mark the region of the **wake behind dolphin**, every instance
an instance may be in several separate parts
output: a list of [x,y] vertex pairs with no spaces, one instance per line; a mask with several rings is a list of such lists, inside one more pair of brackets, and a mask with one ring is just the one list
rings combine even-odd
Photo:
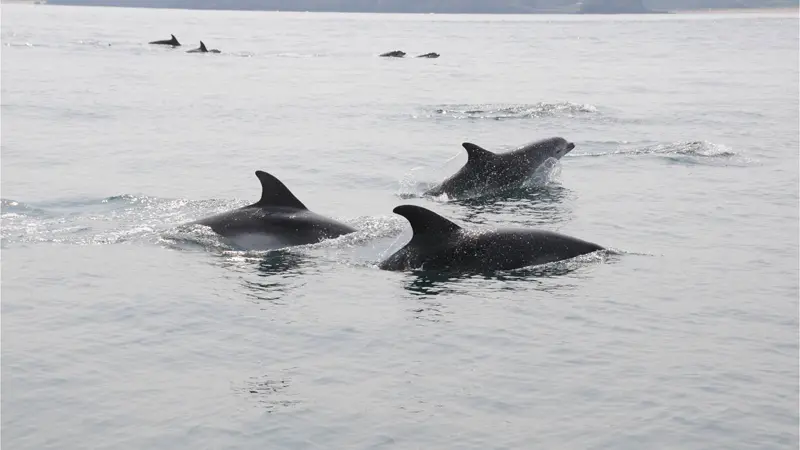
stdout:
[[268,249],[311,244],[357,231],[355,228],[312,212],[292,194],[286,186],[274,176],[260,170],[255,173],[262,185],[262,195],[257,203],[188,223],[207,226],[216,233],[240,243],[248,241],[247,247],[253,242],[267,243]]
[[599,245],[579,239],[549,231],[519,228],[505,228],[481,231],[465,229],[428,209],[413,205],[404,205],[394,208],[393,212],[406,218],[412,227],[413,236],[405,246],[379,264],[379,269],[395,271],[418,269],[459,272],[480,272],[515,269],[564,260],[604,249]]
[[530,143],[508,153],[497,154],[487,150],[475,144],[466,142],[462,144],[467,153],[468,161],[458,172],[423,194],[429,196],[438,196],[444,194],[453,199],[485,194],[508,188],[519,187],[546,161],[551,158],[559,159],[573,149],[575,145],[560,137],[556,137]]

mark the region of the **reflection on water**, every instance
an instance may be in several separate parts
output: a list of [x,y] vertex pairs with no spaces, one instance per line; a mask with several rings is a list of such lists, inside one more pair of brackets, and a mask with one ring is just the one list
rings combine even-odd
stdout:
[[306,255],[286,250],[281,250],[266,253],[257,263],[257,274],[262,277],[269,277],[275,275],[286,274],[287,272],[291,273],[295,276],[299,274],[298,269],[310,263],[310,258]]
[[292,249],[283,249],[266,252],[251,253],[229,252],[221,256],[220,265],[236,273],[245,289],[243,293],[252,301],[257,303],[268,302],[277,305],[284,305],[286,296],[292,291],[305,285],[307,277],[315,266],[313,257]]
[[609,255],[609,251],[600,251],[566,260],[535,266],[531,266],[513,270],[474,272],[438,271],[430,270],[416,270],[411,272],[404,287],[407,291],[416,296],[423,297],[436,296],[442,294],[454,294],[470,288],[464,284],[480,281],[480,285],[486,287],[486,281],[495,281],[503,283],[502,289],[532,289],[544,291],[571,289],[572,285],[565,281],[571,279],[556,280],[560,277],[571,275],[593,262],[601,262],[606,260]]
[[437,323],[445,321],[446,307],[442,302],[437,300],[435,296],[440,294],[455,293],[456,291],[455,287],[459,278],[463,276],[432,271],[413,271],[408,277],[404,287],[409,292],[414,296],[414,305],[410,309],[413,318],[420,321]]
[[491,205],[499,201],[529,200],[547,204],[560,203],[570,194],[570,190],[560,185],[551,185],[539,186],[536,185],[532,186],[519,187],[498,192],[492,196],[480,197],[458,200],[453,200],[454,203],[466,206],[476,206]]
[[520,188],[507,191],[500,195],[493,197],[484,197],[453,201],[454,203],[465,207],[463,219],[467,223],[482,224],[491,223],[491,215],[503,215],[503,222],[524,226],[548,225],[569,221],[572,212],[562,203],[572,194],[570,190],[558,185],[550,185]]
[[288,390],[291,380],[287,372],[282,373],[268,374],[256,377],[251,377],[237,386],[232,386],[233,391],[248,398],[249,398],[268,413],[272,413],[298,404],[301,402],[292,398],[294,396]]
[[453,286],[458,280],[467,276],[452,273],[428,270],[416,270],[411,272],[408,282],[405,285],[406,290],[415,295],[421,295],[425,296],[434,295],[438,295],[444,293],[451,293],[455,292]]

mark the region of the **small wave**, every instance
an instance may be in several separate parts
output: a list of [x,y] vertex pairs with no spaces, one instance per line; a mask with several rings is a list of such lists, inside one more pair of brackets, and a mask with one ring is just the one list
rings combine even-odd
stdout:
[[727,146],[706,141],[683,141],[671,143],[660,144],[628,149],[620,149],[612,151],[569,155],[571,157],[578,157],[623,156],[659,156],[675,162],[692,163],[712,163],[717,160],[732,163],[738,161],[745,162],[749,161],[740,157],[737,153]]
[[282,53],[274,54],[273,56],[279,57],[292,58],[312,58],[324,56],[323,54],[315,54],[317,53],[308,54],[289,52],[286,52]]
[[95,47],[108,47],[112,45],[110,42],[107,42],[95,40],[88,39],[90,40],[80,40],[76,42],[80,45],[83,45]]
[[250,51],[238,51],[236,52],[225,53],[228,55],[245,58],[261,57],[274,58],[272,57],[283,58],[298,58],[303,59],[320,57],[325,56],[324,54],[310,53],[302,53],[288,52],[274,53],[260,54]]
[[688,141],[684,142],[677,142],[665,144],[659,144],[631,149],[622,149],[608,152],[586,153],[574,155],[580,157],[585,157],[615,155],[680,155],[713,158],[716,157],[732,157],[737,155],[733,150],[726,146],[705,141]]
[[238,394],[251,399],[260,407],[269,413],[277,412],[283,409],[298,405],[300,401],[292,398],[289,388],[291,381],[287,374],[280,374],[271,376],[267,375],[256,377],[252,377],[236,386],[231,387]]
[[567,102],[549,103],[540,102],[535,104],[489,104],[467,105],[452,105],[440,106],[422,113],[422,117],[429,118],[476,119],[491,119],[495,120],[514,119],[526,119],[558,116],[573,117],[578,115],[593,114],[597,112],[597,108],[592,105]]
[[49,105],[35,105],[20,103],[2,103],[3,113],[12,113],[16,116],[27,116],[38,119],[44,117],[59,121],[74,119],[84,120],[109,119],[114,116],[109,113],[103,113],[92,110],[82,110],[74,108]]
[[287,53],[268,53],[266,54],[249,51],[235,51],[233,52],[224,52],[222,55],[244,58],[295,58],[304,59],[324,56],[325,55],[319,54]]
[[634,150],[633,154],[670,154],[711,158],[723,157],[724,158],[736,156],[736,153],[726,146],[704,141],[693,141],[689,142],[680,142],[668,144],[661,144]]
[[2,237],[4,245],[32,243],[60,243],[78,245],[115,244],[136,241],[158,242],[159,231],[187,222],[201,215],[203,211],[229,209],[242,202],[235,202],[215,200],[193,201],[182,199],[168,199],[142,195],[123,194],[102,198],[65,199],[27,204],[11,199],[2,199]]
[[45,211],[41,209],[32,206],[15,200],[9,199],[0,199],[0,212],[1,210],[4,217],[7,214],[28,214],[28,215],[44,213]]
[[160,233],[157,243],[167,248],[174,250],[192,250],[216,252],[222,254],[236,250],[235,246],[230,243],[214,232],[208,227],[197,225],[180,225]]
[[126,203],[130,204],[143,203],[151,203],[156,197],[143,196],[131,194],[121,194],[108,197],[101,200],[101,203]]
[[[78,245],[116,244],[135,241],[140,242],[144,241],[176,250],[196,250],[216,252],[241,251],[248,247],[242,247],[234,240],[226,239],[213,232],[210,228],[197,225],[187,225],[191,221],[246,205],[249,201],[212,199],[202,200],[174,199],[135,194],[121,194],[102,198],[76,199],[52,201],[30,205],[11,199],[2,199],[2,237],[4,245],[23,243],[66,243]],[[394,221],[384,218],[362,217],[351,220],[338,219],[357,228],[357,232],[308,246],[312,249],[322,248],[345,249],[360,245],[374,239],[397,233],[403,227]]]
[[31,48],[35,45],[29,42],[9,42],[5,44],[7,45],[5,46],[12,47],[27,47]]

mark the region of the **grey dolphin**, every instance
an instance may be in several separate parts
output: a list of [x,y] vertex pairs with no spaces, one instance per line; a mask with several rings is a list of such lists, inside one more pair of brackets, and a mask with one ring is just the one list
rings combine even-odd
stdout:
[[171,34],[171,39],[165,40],[161,40],[153,41],[149,42],[149,44],[162,45],[169,45],[174,47],[178,46],[182,46],[181,45],[177,39],[174,35],[175,34]]
[[559,159],[573,149],[576,145],[560,137],[555,137],[526,144],[511,152],[498,154],[492,152],[472,143],[466,142],[462,144],[467,153],[468,161],[459,171],[436,186],[426,191],[424,195],[435,196],[446,194],[451,198],[455,198],[485,193],[485,192],[519,186],[532,175],[549,158]]
[[406,54],[405,52],[398,50],[394,51],[393,51],[381,54],[380,57],[396,57],[400,58],[405,56]]
[[232,238],[255,235],[269,238],[272,248],[309,244],[355,232],[355,228],[312,212],[292,194],[282,182],[270,174],[259,170],[255,172],[262,186],[262,194],[260,200],[253,204],[198,220],[189,223],[208,226],[216,233],[225,237]]
[[417,58],[433,58],[431,59],[439,58],[440,56],[440,54],[433,52],[429,52],[431,53],[421,54],[423,55],[418,55]]
[[219,49],[214,49],[208,50],[205,45],[202,41],[200,41],[200,45],[197,49],[188,50],[187,53],[221,53]]
[[385,270],[398,271],[418,269],[460,272],[481,272],[497,270],[509,270],[552,262],[571,258],[604,249],[596,244],[550,231],[519,228],[504,228],[493,230],[473,230],[465,229],[445,218],[423,207],[412,205],[402,205],[394,208],[393,212],[406,218],[412,227],[413,236],[405,246],[381,262],[379,268]]

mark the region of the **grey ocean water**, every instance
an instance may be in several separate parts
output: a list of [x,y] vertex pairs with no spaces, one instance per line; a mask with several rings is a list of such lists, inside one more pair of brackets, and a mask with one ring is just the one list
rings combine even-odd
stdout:
[[[2,16],[2,444],[9,449],[307,448],[788,449],[798,447],[798,19],[796,13],[630,16],[466,16],[221,12],[3,5]],[[391,209],[404,202],[423,205],[470,226],[520,225],[556,230],[616,249],[546,270],[457,278],[379,271],[374,264],[408,240],[411,228]],[[251,202],[259,197],[258,168],[278,176],[312,210],[356,225],[359,233],[306,248],[266,253],[239,251],[210,234],[175,227],[184,222]],[[460,144],[467,141],[498,151],[550,136],[563,136],[578,146],[550,171],[548,183],[493,201],[452,201],[420,198],[421,189],[455,171],[466,159]],[[442,53],[438,60],[377,58],[378,53],[393,50]],[[176,50],[146,45],[172,33],[185,44]],[[202,40],[220,55],[186,54]]]

